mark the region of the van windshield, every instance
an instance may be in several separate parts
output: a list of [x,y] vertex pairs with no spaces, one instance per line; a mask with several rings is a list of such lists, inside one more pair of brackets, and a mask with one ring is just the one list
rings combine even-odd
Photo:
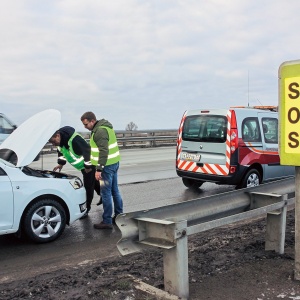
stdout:
[[217,143],[223,143],[226,141],[227,129],[227,119],[225,116],[215,115],[198,115],[194,116],[189,116],[186,118],[183,126],[182,139],[186,141],[212,142]]

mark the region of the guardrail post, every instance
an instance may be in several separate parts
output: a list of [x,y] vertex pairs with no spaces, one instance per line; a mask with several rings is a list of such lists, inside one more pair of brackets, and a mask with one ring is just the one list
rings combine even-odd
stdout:
[[[185,234],[176,240],[176,247],[169,249],[164,249],[164,282],[165,290],[172,294],[176,295],[184,299],[188,299],[189,295],[189,288],[188,265],[188,236]],[[187,225],[187,221],[183,221],[177,224],[178,231],[180,228],[185,229]]]
[[183,299],[188,299],[189,295],[188,263],[188,248],[187,225],[187,220],[178,221],[160,220],[149,218],[135,218],[138,222],[139,238],[139,242],[140,244],[162,248],[164,252],[164,289],[171,294],[181,297]]
[[294,279],[296,280],[300,280],[300,215],[300,167],[296,165],[295,170],[295,260]]
[[[283,254],[284,253],[285,235],[286,224],[287,206],[284,206],[283,208],[277,211],[267,213],[266,237],[265,246],[265,250],[273,250],[281,254]],[[287,200],[287,195],[284,195],[282,200],[285,201]]]
[[[124,139],[123,144],[124,149],[126,146],[126,141]],[[125,136],[124,132],[122,135],[123,139]]]
[[153,138],[152,145],[154,147],[156,147],[155,132],[154,131],[152,134]]
[[266,237],[265,240],[265,250],[273,250],[281,254],[284,253],[285,233],[286,224],[287,204],[288,195],[282,195],[269,193],[255,192],[250,192],[251,202],[250,207],[251,209],[260,208],[273,203],[285,201],[285,205],[283,208],[273,211],[267,213]]

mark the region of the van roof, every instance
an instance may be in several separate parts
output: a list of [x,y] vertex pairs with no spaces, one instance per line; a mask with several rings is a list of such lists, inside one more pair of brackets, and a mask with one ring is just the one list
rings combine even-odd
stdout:
[[276,112],[278,111],[278,106],[232,106],[229,108],[239,108],[254,109],[268,110]]

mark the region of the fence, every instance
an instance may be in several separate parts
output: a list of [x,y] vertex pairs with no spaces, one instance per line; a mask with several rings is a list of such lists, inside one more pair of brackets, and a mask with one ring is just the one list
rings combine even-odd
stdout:
[[[119,147],[122,148],[145,147],[152,147],[169,146],[176,145],[177,137],[177,129],[169,129],[165,130],[143,130],[129,131],[115,130]],[[43,153],[45,154],[54,152],[57,149],[51,143],[47,143],[43,149]],[[90,137],[90,133],[83,132],[81,134],[88,142]]]

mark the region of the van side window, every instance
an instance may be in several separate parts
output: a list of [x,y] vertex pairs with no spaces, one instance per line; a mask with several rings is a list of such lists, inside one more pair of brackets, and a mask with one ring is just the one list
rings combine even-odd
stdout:
[[225,143],[227,136],[227,120],[226,116],[214,115],[196,115],[194,116],[188,116],[185,121],[183,127],[182,136],[183,140],[204,142],[221,143]]
[[278,143],[278,119],[276,118],[262,118],[262,124],[264,139],[266,143]]
[[242,124],[242,139],[246,142],[260,142],[261,140],[260,127],[259,129],[258,119],[256,118],[245,118]]

